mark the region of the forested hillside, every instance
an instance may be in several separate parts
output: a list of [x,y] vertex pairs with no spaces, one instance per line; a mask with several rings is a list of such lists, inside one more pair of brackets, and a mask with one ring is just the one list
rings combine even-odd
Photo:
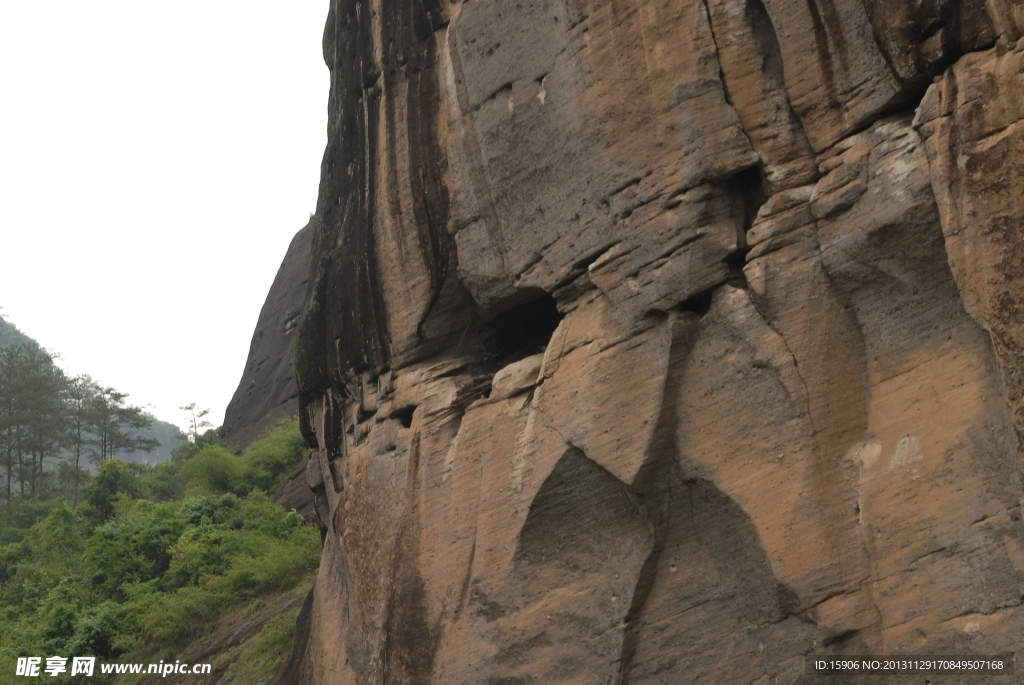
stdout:
[[46,498],[58,494],[70,496],[74,500],[84,474],[95,470],[99,464],[116,456],[124,461],[153,464],[168,460],[173,449],[184,437],[176,426],[159,420],[128,402],[127,394],[102,385],[87,375],[69,376],[57,365],[55,356],[9,322],[0,317],[0,475],[3,479],[2,494],[8,512],[14,498]]

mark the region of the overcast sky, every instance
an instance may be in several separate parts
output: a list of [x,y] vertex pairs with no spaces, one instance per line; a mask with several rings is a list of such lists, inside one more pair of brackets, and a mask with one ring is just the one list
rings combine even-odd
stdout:
[[242,372],[259,311],[292,236],[315,210],[320,162],[326,140],[326,106],[330,78],[320,53],[328,0],[179,0],[170,4],[129,0],[0,2],[0,307],[10,322],[62,356],[61,366],[128,393],[133,404],[149,405],[157,417],[182,425],[178,406],[197,401],[219,423]]

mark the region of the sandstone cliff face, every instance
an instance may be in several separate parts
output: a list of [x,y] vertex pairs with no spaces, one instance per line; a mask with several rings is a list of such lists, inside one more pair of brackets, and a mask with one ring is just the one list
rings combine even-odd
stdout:
[[294,235],[263,306],[254,332],[244,370],[238,386],[226,410],[221,437],[229,444],[237,448],[243,448],[252,442],[278,419],[295,415],[298,411],[298,394],[293,365],[293,349],[299,317],[304,299],[309,268],[313,228],[308,224]]
[[1024,423],[1022,177],[1024,173],[1024,9],[1015,1],[919,3],[866,0],[761,0],[388,2],[332,0],[323,46],[332,77],[329,132],[313,238],[312,263],[296,353],[304,431],[314,451],[308,475],[324,532],[324,556],[290,678],[311,683],[636,684],[804,682],[804,654],[997,654],[1024,647],[1024,536],[1020,508]]

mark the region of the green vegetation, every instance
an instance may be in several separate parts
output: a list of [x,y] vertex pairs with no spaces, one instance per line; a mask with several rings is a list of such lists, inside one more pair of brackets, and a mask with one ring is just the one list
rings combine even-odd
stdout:
[[11,523],[15,499],[49,499],[60,494],[77,502],[79,488],[88,474],[84,467],[90,462],[99,464],[118,455],[155,449],[159,444],[157,440],[138,434],[151,426],[151,420],[140,408],[126,404],[127,395],[112,388],[99,386],[88,376],[68,377],[55,364],[52,355],[33,344],[19,344],[0,347],[0,467],[2,471],[6,521]]
[[[319,564],[320,543],[318,529],[270,500],[267,492],[300,461],[304,448],[296,419],[282,421],[239,455],[220,445],[213,430],[178,445],[171,460],[153,467],[105,459],[89,482],[82,485],[77,505],[65,495],[48,499],[14,498],[0,549],[0,653],[0,663],[12,665],[18,656],[96,656],[102,661],[152,661],[172,657],[213,630],[220,616],[248,605],[257,613],[264,605],[260,597],[300,586]],[[223,666],[232,673],[267,672],[288,652],[295,611],[275,616],[267,612],[266,627],[238,655],[273,648],[271,654]],[[70,684],[74,680],[61,675],[47,681]],[[81,682],[104,682],[99,674]]]
[[77,489],[100,462],[115,457],[127,462],[155,464],[170,460],[174,446],[184,438],[175,425],[161,421],[126,402],[128,396],[110,387],[103,387],[87,376],[68,377],[55,363],[56,355],[44,350],[36,341],[22,333],[0,315],[0,495],[8,524],[17,499],[49,500],[56,496],[70,497],[75,503]]
[[[311,583],[302,583],[282,596],[267,597],[267,601],[258,599],[247,605],[235,608],[236,616],[227,615],[221,622],[234,626],[255,620],[265,621],[260,631],[247,641],[239,641],[237,646],[229,647],[213,659],[213,667],[218,683],[223,678],[229,682],[247,685],[268,681],[278,670],[291,653],[296,623],[303,599],[311,587]],[[283,604],[288,606],[284,611],[278,610]]]
[[[0,627],[0,683],[17,682],[13,666],[18,656],[95,656],[102,662],[152,662],[202,653],[211,655],[217,680],[243,683],[267,680],[288,654],[296,613],[320,560],[318,529],[271,501],[268,494],[300,460],[305,450],[296,419],[281,421],[239,455],[222,446],[204,418],[207,412],[187,404],[188,435],[128,404],[126,395],[83,376],[69,378],[55,363],[55,357],[0,317]],[[110,683],[112,677],[96,672],[93,677],[45,676],[53,683]],[[235,635],[213,653],[206,650],[210,640],[222,640]],[[132,456],[158,448],[157,458]]]

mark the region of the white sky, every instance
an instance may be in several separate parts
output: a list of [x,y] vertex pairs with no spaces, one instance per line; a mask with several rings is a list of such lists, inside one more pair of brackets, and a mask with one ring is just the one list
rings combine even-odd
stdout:
[[210,419],[219,424],[242,372],[259,311],[292,236],[315,210],[320,164],[326,140],[326,106],[330,78],[320,53],[328,0],[180,0],[171,3],[130,0],[6,0],[0,3],[0,307],[11,323],[63,357],[62,367],[128,393],[130,403],[147,406],[159,418],[183,425],[178,407],[191,401],[211,409]]

